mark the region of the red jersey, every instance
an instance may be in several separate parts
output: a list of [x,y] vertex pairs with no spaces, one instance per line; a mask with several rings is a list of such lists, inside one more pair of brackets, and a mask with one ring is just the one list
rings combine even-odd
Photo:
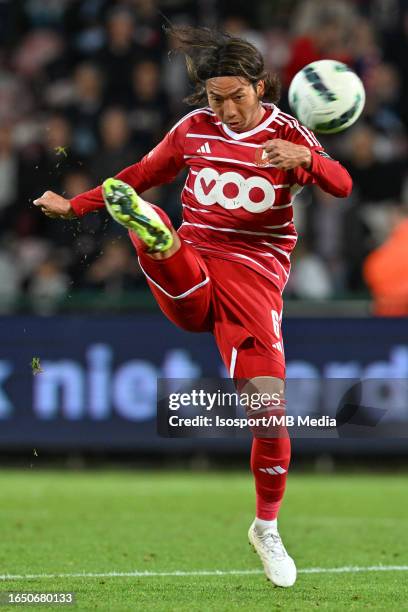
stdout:
[[[209,107],[197,109],[184,116],[166,135],[162,141],[140,161],[120,172],[117,176],[141,193],[151,187],[172,181],[183,167],[187,166],[188,174],[181,196],[183,211],[183,221],[178,233],[184,240],[200,250],[222,259],[237,261],[250,267],[269,279],[282,291],[287,281],[290,269],[290,255],[296,243],[297,235],[293,220],[293,199],[305,184],[315,183],[333,196],[346,197],[351,191],[352,182],[348,173],[339,163],[328,156],[312,132],[302,125],[293,117],[284,113],[275,105],[263,104],[266,112],[258,126],[246,132],[235,133],[220,121]],[[309,170],[298,167],[287,172],[268,164],[261,166],[256,163],[261,145],[275,137],[311,148],[312,164]],[[104,205],[100,186],[71,199],[73,211],[79,216]]]

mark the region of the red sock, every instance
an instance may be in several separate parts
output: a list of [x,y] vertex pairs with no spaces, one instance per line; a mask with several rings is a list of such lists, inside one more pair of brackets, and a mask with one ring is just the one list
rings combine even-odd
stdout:
[[286,479],[290,461],[291,447],[289,435],[288,437],[270,438],[253,438],[251,457],[251,469],[255,478],[256,498],[256,517],[265,520],[272,520],[276,519],[282,502],[286,485]]
[[[140,239],[135,232],[129,231],[130,238],[138,254],[140,263],[146,275],[161,286],[160,287],[172,295],[179,295],[192,288],[204,280],[206,275],[199,263],[196,252],[186,243],[181,239],[181,248],[168,258],[160,259],[156,259],[150,256],[146,251],[147,247]],[[172,228],[171,222],[164,210],[152,204],[151,205],[160,216],[167,227]]]

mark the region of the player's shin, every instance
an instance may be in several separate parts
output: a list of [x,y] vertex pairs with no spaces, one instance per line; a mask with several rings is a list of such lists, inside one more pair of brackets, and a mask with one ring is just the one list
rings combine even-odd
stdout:
[[[297,573],[295,563],[286,550],[278,531],[277,517],[284,495],[291,451],[290,439],[283,420],[285,412],[280,402],[279,406],[269,406],[261,411],[269,424],[256,425],[253,431],[254,436],[251,457],[251,468],[255,479],[256,497],[256,517],[249,529],[248,536],[250,542],[262,561],[267,578],[278,587],[290,587],[295,583]],[[277,423],[270,425],[269,417],[277,417]]]
[[251,458],[251,470],[255,479],[256,501],[256,517],[260,527],[267,526],[263,521],[275,521],[282,503],[286,486],[286,480],[290,462],[291,446],[289,437],[265,438],[260,438],[254,437],[252,445]]
[[[247,415],[251,422],[251,429],[253,437],[251,456],[251,470],[254,476],[256,493],[256,517],[261,521],[276,521],[284,495],[291,454],[291,443],[285,421],[286,415],[286,404],[283,393],[284,389],[284,381],[273,377],[260,377],[252,379],[243,389],[251,392],[251,404],[247,411]],[[261,403],[258,398],[264,398]]]

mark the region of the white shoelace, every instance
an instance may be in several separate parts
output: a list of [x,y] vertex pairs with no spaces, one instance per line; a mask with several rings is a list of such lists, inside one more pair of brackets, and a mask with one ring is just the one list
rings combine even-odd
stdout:
[[271,553],[276,560],[282,560],[287,557],[287,553],[282,542],[281,538],[278,533],[275,533],[271,531],[266,531],[260,534],[257,531],[257,534],[261,542],[263,547],[267,553]]

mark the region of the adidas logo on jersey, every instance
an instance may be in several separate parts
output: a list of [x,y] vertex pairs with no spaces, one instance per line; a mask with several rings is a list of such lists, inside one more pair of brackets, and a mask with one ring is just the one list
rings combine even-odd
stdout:
[[208,142],[205,142],[202,146],[197,149],[197,152],[200,153],[211,153],[211,151],[210,146]]
[[277,466],[266,468],[259,468],[259,472],[260,471],[273,475],[277,475],[285,473],[287,471],[279,465]]

